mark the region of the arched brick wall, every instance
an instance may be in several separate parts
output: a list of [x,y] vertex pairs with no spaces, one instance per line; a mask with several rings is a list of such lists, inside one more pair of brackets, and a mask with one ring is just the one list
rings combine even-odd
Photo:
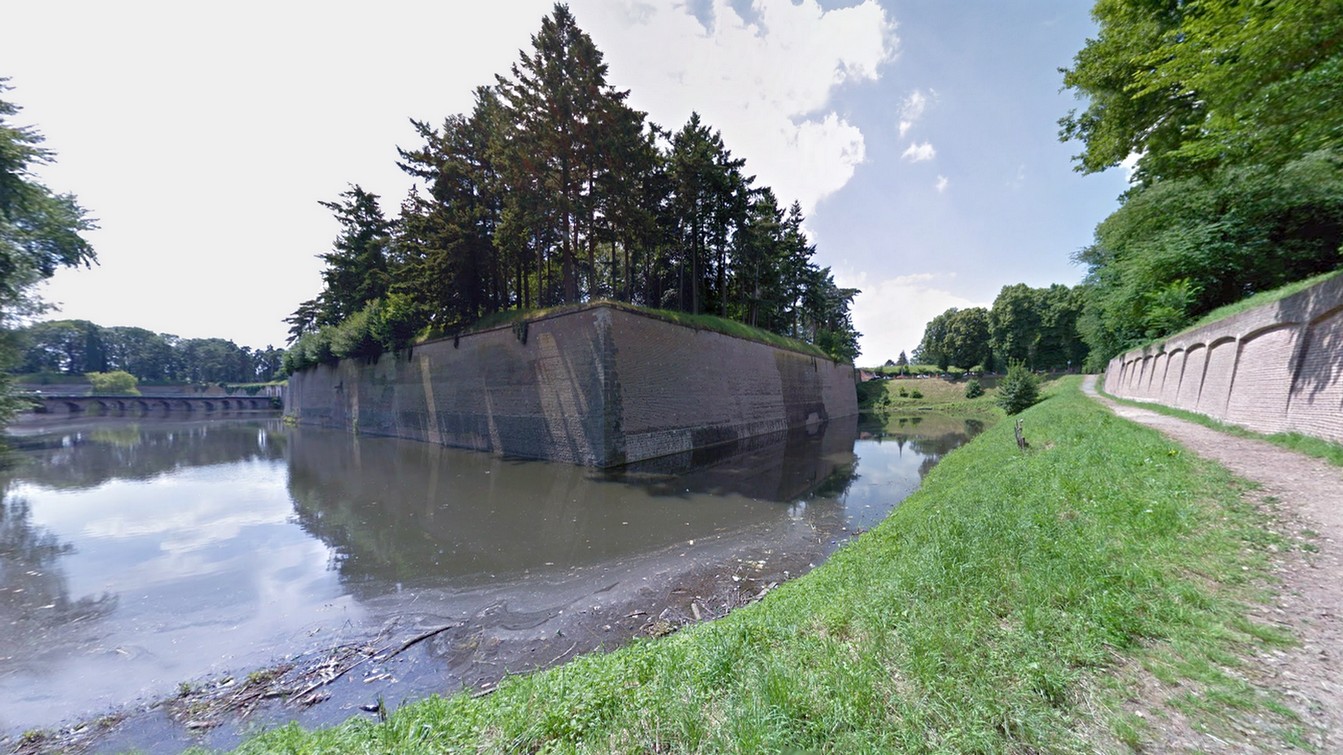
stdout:
[[1168,356],[1164,351],[1151,360],[1152,369],[1144,387],[1143,394],[1146,397],[1152,397],[1160,394],[1166,371]]
[[1309,325],[1298,365],[1293,377],[1288,413],[1288,427],[1304,434],[1343,440],[1343,306],[1327,313]]
[[1192,411],[1196,409],[1203,382],[1208,351],[1205,345],[1197,344],[1188,348],[1183,379],[1179,389],[1176,407]]
[[1195,411],[1220,419],[1224,418],[1231,385],[1236,365],[1237,341],[1231,337],[1210,344],[1203,384]]
[[1181,383],[1186,360],[1186,352],[1182,349],[1176,349],[1168,354],[1166,374],[1158,400],[1173,406],[1176,401]]
[[1107,370],[1106,389],[1117,396],[1154,401],[1203,414],[1265,433],[1292,431],[1343,443],[1343,275],[1338,275],[1304,291],[1211,324],[1170,337],[1164,342],[1116,356]]
[[1288,400],[1292,381],[1291,364],[1299,330],[1297,323],[1287,323],[1251,334],[1242,339],[1238,365],[1231,389],[1226,412],[1226,421],[1238,424],[1257,424],[1263,432],[1278,432],[1286,427]]

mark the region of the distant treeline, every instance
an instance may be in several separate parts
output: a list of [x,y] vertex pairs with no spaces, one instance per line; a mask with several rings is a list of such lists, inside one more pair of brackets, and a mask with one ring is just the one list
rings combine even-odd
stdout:
[[1056,284],[1047,288],[1034,289],[1022,284],[1004,286],[991,308],[950,308],[927,323],[924,336],[912,357],[913,363],[937,365],[942,370],[952,367],[968,370],[1002,371],[1012,362],[1020,362],[1032,370],[1061,370],[1082,366],[1088,356],[1088,347],[1079,334],[1077,324],[1084,306],[1084,289]]
[[125,371],[143,382],[190,383],[241,383],[270,381],[280,373],[284,350],[271,347],[255,350],[219,338],[185,339],[136,327],[104,327],[85,320],[63,320],[36,323],[14,331],[18,354],[14,372],[25,375],[46,374],[81,375],[92,372]]
[[680,130],[666,131],[626,104],[628,93],[611,87],[602,54],[563,4],[556,6],[508,74],[477,90],[472,112],[448,117],[439,127],[413,120],[423,145],[400,151],[399,166],[420,182],[401,203],[398,217],[386,217],[376,196],[355,185],[333,202],[324,202],[343,227],[330,252],[324,253],[323,290],[289,316],[293,369],[343,356],[370,356],[402,346],[422,332],[453,333],[493,313],[610,298],[649,307],[718,315],[816,344],[838,359],[853,360],[858,348],[849,310],[857,290],[838,288],[829,269],[816,266],[799,204],[783,207],[771,189],[756,184],[716,131],[694,114]]

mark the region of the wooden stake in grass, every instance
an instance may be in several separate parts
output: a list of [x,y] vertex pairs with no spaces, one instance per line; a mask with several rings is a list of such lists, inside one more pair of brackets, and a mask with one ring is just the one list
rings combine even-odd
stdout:
[[1019,449],[1024,452],[1029,447],[1029,443],[1024,436],[1022,419],[1017,419],[1014,428],[1016,442]]

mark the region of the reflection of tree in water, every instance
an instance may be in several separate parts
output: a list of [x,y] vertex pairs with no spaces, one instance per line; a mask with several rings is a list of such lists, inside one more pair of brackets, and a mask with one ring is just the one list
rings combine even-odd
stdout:
[[[919,467],[920,478],[924,477],[945,455],[967,443],[985,429],[985,424],[982,420],[974,419],[956,420],[957,429],[936,434],[922,432],[923,418],[917,417],[901,418],[899,423],[892,423],[897,429],[886,433],[880,441],[897,443],[902,451],[908,446],[911,450],[924,456]],[[928,423],[944,430],[948,429],[948,424],[940,417],[938,421]]]
[[278,422],[207,422],[156,425],[151,423],[110,424],[10,440],[29,462],[21,469],[25,479],[44,486],[59,489],[85,489],[95,487],[114,479],[145,480],[178,469],[261,459],[283,459],[285,437]]
[[53,534],[32,525],[30,506],[26,499],[14,497],[7,491],[0,492],[0,622],[5,639],[0,649],[0,671],[38,665],[44,654],[78,641],[67,629],[72,624],[83,626],[111,613],[117,606],[117,596],[109,594],[71,600],[65,577],[59,567],[59,558],[74,551],[70,544],[60,542]]
[[851,485],[861,477],[858,473],[859,459],[855,457],[847,464],[837,466],[834,471],[817,485],[811,493],[815,497],[840,499],[846,495]]

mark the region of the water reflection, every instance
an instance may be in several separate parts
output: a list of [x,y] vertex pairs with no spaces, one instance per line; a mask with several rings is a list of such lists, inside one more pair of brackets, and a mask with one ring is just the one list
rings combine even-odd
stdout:
[[565,605],[561,585],[583,596],[582,578],[604,590],[617,577],[638,584],[655,558],[679,560],[688,544],[709,542],[721,550],[775,547],[816,562],[850,531],[880,522],[940,457],[978,431],[969,424],[918,417],[877,430],[845,422],[605,472],[537,461],[519,461],[425,444],[285,425],[274,419],[195,421],[97,421],[11,439],[21,464],[0,476],[0,695],[0,732],[43,726],[145,696],[170,695],[179,683],[222,671],[245,671],[280,657],[362,636],[408,606],[453,616]]
[[[853,477],[853,421],[756,440],[736,447],[676,456],[611,472],[530,460],[511,460],[424,444],[299,429],[289,437],[290,490],[301,527],[334,548],[338,570],[356,592],[382,591],[388,582],[471,585],[529,572],[568,570],[731,531],[767,525],[789,517],[788,507],[777,504],[807,496],[826,480],[833,490],[842,490]],[[824,517],[839,505],[823,499],[806,509],[808,518]]]
[[58,630],[63,626],[79,624],[90,626],[117,607],[117,597],[106,593],[73,598],[59,560],[74,552],[74,545],[33,522],[30,502],[23,497],[11,495],[7,485],[0,493],[0,627],[4,627],[4,642],[0,649],[0,670],[40,671],[51,656],[68,652],[73,637]]
[[7,438],[7,445],[19,454],[22,479],[56,489],[91,489],[113,480],[149,480],[181,469],[251,461],[277,460],[284,458],[284,440],[279,420],[264,420],[251,422],[156,420],[128,421],[109,420],[58,427],[54,432]]
[[656,495],[682,495],[688,493],[720,495],[735,494],[771,501],[788,502],[814,493],[822,483],[839,492],[852,480],[853,448],[858,419],[857,415],[835,420],[815,428],[803,428],[639,462],[606,472],[606,478],[612,481],[643,486]]

